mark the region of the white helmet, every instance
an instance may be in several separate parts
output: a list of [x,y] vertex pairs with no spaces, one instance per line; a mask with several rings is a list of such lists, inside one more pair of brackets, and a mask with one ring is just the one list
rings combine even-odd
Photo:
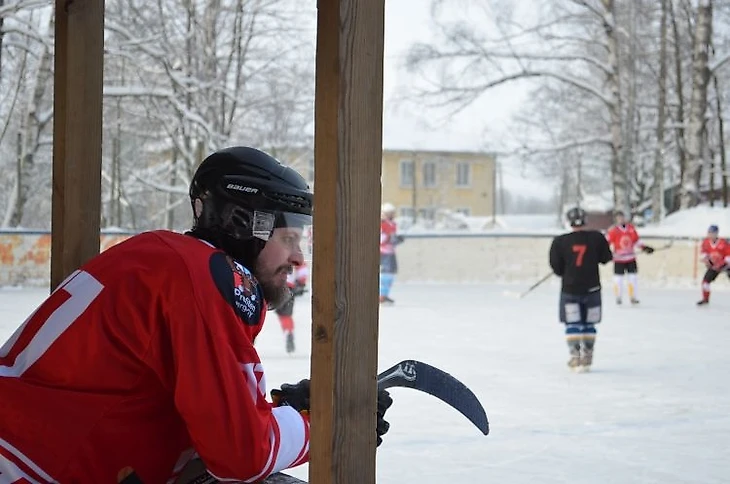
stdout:
[[387,214],[393,214],[397,211],[394,205],[390,203],[384,203],[381,208],[381,212]]

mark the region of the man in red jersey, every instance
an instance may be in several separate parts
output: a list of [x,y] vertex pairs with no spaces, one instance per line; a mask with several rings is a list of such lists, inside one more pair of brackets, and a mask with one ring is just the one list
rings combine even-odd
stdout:
[[[146,484],[171,482],[196,454],[219,480],[256,482],[275,472],[308,461],[309,440],[309,380],[272,391],[276,404],[267,401],[264,369],[252,342],[262,327],[267,307],[277,307],[291,297],[286,281],[289,271],[303,263],[300,242],[303,227],[311,222],[312,194],[303,177],[267,154],[249,147],[233,147],[210,154],[198,168],[189,187],[195,225],[187,235],[160,230],[140,234],[101,253],[68,277],[25,322],[0,349],[0,483],[114,483],[120,472],[131,468]],[[383,391],[379,395],[377,441],[388,428],[383,416],[392,399]]]
[[702,283],[702,299],[696,303],[699,305],[705,305],[709,303],[710,295],[710,286],[720,273],[725,272],[730,279],[730,244],[727,240],[719,238],[719,227],[716,225],[711,225],[708,229],[707,238],[704,239],[701,246],[701,259],[707,267]]
[[396,246],[403,241],[403,237],[397,234],[397,226],[395,220],[396,207],[389,203],[384,203],[381,208],[380,243],[380,303],[393,304],[395,301],[390,297],[390,293],[398,268],[396,254]]
[[628,223],[623,212],[619,211],[615,213],[615,224],[608,230],[606,237],[613,251],[614,271],[614,291],[617,304],[622,304],[624,280],[624,273],[627,277],[629,298],[632,304],[639,304],[637,292],[638,276],[638,270],[635,250],[639,249],[648,254],[654,253],[654,249],[642,242],[633,224]]

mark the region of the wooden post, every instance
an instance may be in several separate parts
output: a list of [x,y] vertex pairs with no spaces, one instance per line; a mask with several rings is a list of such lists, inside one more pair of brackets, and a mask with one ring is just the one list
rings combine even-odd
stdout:
[[373,484],[375,479],[377,338],[378,334],[379,220],[381,197],[384,17],[384,0],[319,0],[316,68],[314,221],[311,434],[309,481],[318,484]]
[[100,236],[102,117],[104,0],[55,0],[54,134],[53,161],[51,288],[57,287],[67,275],[99,252]]

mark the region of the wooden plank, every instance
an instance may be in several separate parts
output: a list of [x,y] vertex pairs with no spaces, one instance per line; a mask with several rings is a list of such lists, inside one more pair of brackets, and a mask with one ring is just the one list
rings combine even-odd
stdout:
[[55,0],[54,135],[53,159],[52,229],[51,260],[51,288],[55,288],[70,273],[99,252],[101,188],[102,120],[104,0]]
[[375,483],[375,447],[379,253],[378,249],[381,194],[384,18],[384,0],[319,0],[316,72],[315,130],[315,215],[314,220],[312,362],[311,431],[309,481],[319,484]]

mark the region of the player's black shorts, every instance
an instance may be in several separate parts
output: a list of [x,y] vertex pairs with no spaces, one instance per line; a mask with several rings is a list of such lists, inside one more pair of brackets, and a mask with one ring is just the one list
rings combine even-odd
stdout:
[[709,268],[706,272],[703,278],[703,282],[707,282],[708,283],[712,282],[717,278],[720,273],[721,272],[725,272],[729,279],[730,277],[730,268],[725,269],[721,271],[719,271]]
[[580,295],[565,293],[561,293],[559,312],[560,321],[566,324],[596,324],[600,322],[602,317],[602,303],[600,290]]
[[625,273],[629,273],[633,274],[637,273],[637,264],[635,260],[628,262],[614,262],[614,274],[620,275]]

